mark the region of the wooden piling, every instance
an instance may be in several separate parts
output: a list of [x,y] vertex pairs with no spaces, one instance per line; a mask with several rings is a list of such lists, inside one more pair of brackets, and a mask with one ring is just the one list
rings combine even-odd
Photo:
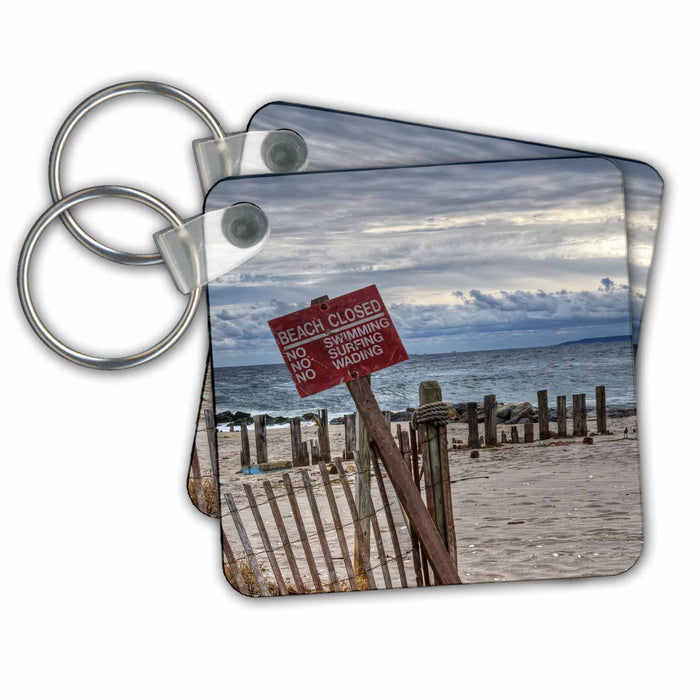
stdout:
[[348,460],[352,459],[352,454],[356,447],[356,415],[354,414],[344,414],[345,445],[343,455],[343,460]]
[[524,443],[532,443],[534,440],[534,424],[530,423],[524,423]]
[[476,402],[469,402],[467,405],[468,433],[468,440],[467,444],[468,448],[472,449],[480,447],[478,423],[478,411]]
[[484,396],[484,415],[485,445],[488,446],[493,446],[497,444],[496,410],[497,412],[496,396],[491,394]]
[[502,430],[501,433],[501,444],[507,444],[507,437],[506,432]]
[[241,467],[247,466],[251,466],[251,460],[249,438],[247,425],[245,421],[242,421],[240,425],[240,434],[241,444],[240,455]]
[[519,435],[518,430],[516,425],[512,425],[511,428],[511,441],[514,445],[519,443]]
[[573,397],[573,433],[574,437],[583,436],[587,436],[587,427],[586,394],[575,394]]
[[607,434],[607,422],[606,399],[606,391],[605,386],[596,386],[596,412],[597,430],[598,434]]
[[302,438],[301,425],[301,421],[300,417],[290,418],[291,455],[293,467],[309,466],[309,454],[308,447]]
[[545,440],[550,438],[548,395],[547,390],[541,390],[537,392],[538,406],[539,440]]
[[319,413],[320,423],[318,430],[319,436],[318,434],[319,455],[320,459],[327,463],[332,460],[328,412],[328,409],[321,409]]
[[266,415],[258,415],[254,417],[255,444],[256,450],[256,463],[265,463],[268,461],[267,440],[267,430]]
[[560,438],[567,436],[567,403],[565,395],[557,396],[557,433]]

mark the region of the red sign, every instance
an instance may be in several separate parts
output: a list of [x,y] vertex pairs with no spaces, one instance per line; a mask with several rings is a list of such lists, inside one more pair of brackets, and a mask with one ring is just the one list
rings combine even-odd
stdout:
[[376,286],[364,288],[269,321],[270,327],[300,396],[305,397],[407,360],[408,356]]

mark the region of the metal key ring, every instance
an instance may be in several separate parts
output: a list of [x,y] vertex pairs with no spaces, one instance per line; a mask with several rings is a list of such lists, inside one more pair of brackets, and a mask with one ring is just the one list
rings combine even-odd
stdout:
[[[203,120],[215,139],[221,140],[226,137],[225,131],[211,111],[195,98],[187,93],[172,86],[163,83],[147,81],[131,81],[113,85],[96,92],[77,106],[64,122],[58,131],[51,150],[49,165],[49,186],[52,198],[55,204],[64,198],[61,182],[60,170],[63,153],[67,139],[80,120],[96,107],[116,97],[131,94],[148,94],[161,96],[172,99],[188,108]],[[132,253],[113,248],[99,242],[82,228],[70,212],[66,211],[61,214],[61,220],[70,233],[83,245],[94,253],[110,261],[130,265],[147,265],[160,264],[164,261],[159,253]]]
[[145,205],[159,213],[173,226],[181,226],[185,224],[178,214],[158,198],[141,191],[129,187],[112,185],[105,185],[83,189],[69,195],[53,205],[42,214],[33,226],[23,244],[18,263],[18,290],[23,311],[32,328],[44,344],[63,358],[82,366],[95,369],[122,369],[141,365],[159,356],[175,344],[182,336],[193,320],[202,294],[202,288],[197,288],[190,292],[188,302],[184,312],[173,329],[157,343],[143,351],[127,356],[112,358],[92,356],[73,349],[55,337],[42,322],[35,308],[30,292],[28,274],[33,253],[40,237],[48,225],[75,205],[86,201],[108,197],[115,197],[131,200]]

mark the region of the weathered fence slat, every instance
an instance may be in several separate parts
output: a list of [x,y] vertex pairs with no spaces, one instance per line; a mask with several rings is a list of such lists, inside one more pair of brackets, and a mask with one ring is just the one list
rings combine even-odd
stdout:
[[606,387],[602,385],[596,387],[596,410],[597,432],[600,434],[607,434],[607,422],[606,399]]
[[212,477],[214,481],[215,487],[218,491],[218,462],[217,439],[216,423],[214,414],[211,409],[204,409],[204,414],[212,472]]
[[547,390],[541,390],[537,392],[538,407],[539,440],[550,439],[549,416],[548,394]]
[[354,412],[353,414],[344,414],[344,430],[345,444],[343,454],[343,459],[348,460],[352,459],[352,454],[355,448],[356,440],[356,418]]
[[586,395],[587,394],[575,394],[573,397],[573,433],[574,437],[587,435]]
[[559,395],[557,398],[557,433],[560,438],[567,436],[567,414],[566,395]]
[[378,457],[375,449],[370,445],[370,452],[373,468],[382,504],[391,538],[402,588],[407,588],[408,584],[404,564],[403,555],[390,504],[379,463]]
[[514,445],[519,443],[519,435],[518,430],[516,425],[512,425],[514,426],[511,426],[511,441]]
[[262,596],[269,598],[270,594],[260,567],[255,553],[251,544],[234,500],[230,493],[226,493],[225,498],[235,526],[244,549],[248,562],[252,569],[260,590]]
[[282,478],[295,522],[300,538],[314,586],[317,592],[323,592],[323,588],[317,568],[304,523],[298,504],[291,479],[288,473],[284,473]]
[[501,444],[507,444],[507,436],[505,431],[503,429],[501,432]]
[[532,443],[534,440],[534,424],[530,423],[525,423],[523,427],[524,427],[524,443]]
[[497,408],[496,397],[494,394],[484,395],[484,419],[485,441],[485,446],[493,446],[497,444],[497,433],[496,414]]
[[318,536],[323,556],[326,564],[331,585],[332,590],[338,593],[341,589],[326,536],[323,522],[320,515],[313,488],[310,476],[308,470],[301,470],[302,479]]
[[320,461],[320,448],[318,440],[309,440],[309,447],[310,461],[311,465],[317,465]]
[[359,479],[360,489],[363,493],[367,502],[371,526],[374,532],[374,537],[381,568],[386,588],[393,588],[381,531],[371,495],[371,485],[370,476],[362,472],[356,472],[356,478]]
[[195,443],[193,446],[191,457],[191,480],[193,485],[194,495],[196,503],[195,504],[200,511],[204,513],[207,513],[206,501],[203,488],[202,479],[197,447]]
[[244,484],[244,488],[249,505],[254,518],[269,562],[271,567],[281,595],[288,595],[287,587],[282,574],[270,541],[265,524],[261,516],[253,490],[250,484]]
[[326,463],[330,462],[332,458],[331,451],[330,433],[329,426],[328,409],[320,409],[320,425],[318,429],[319,437],[318,435],[319,455],[320,459]]
[[234,553],[231,547],[223,527],[221,527],[221,533],[222,547],[225,559],[228,563],[229,570],[234,581],[236,589],[243,595],[250,595],[250,590],[241,573]]
[[277,503],[277,497],[269,481],[265,480],[263,484],[268,501],[287,559],[292,575],[295,584],[299,593],[303,593],[305,589],[305,585],[300,573],[296,560],[295,554],[291,545],[287,530]]
[[353,565],[343,527],[335,496],[327,467],[325,463],[321,460],[319,467],[336,533],[346,570],[348,583],[353,591],[357,590]]
[[249,438],[247,425],[244,419],[240,425],[240,434],[241,446],[240,455],[241,467],[247,466],[251,466],[251,460]]
[[[370,589],[377,589],[371,566],[369,555],[369,545],[365,541],[363,532],[359,522],[359,514],[357,508],[347,476],[341,460],[337,459],[335,463],[338,474],[339,480],[341,484],[347,501],[354,527],[356,543],[356,559],[358,552],[362,561],[361,572]],[[362,580],[358,576],[358,569],[355,565],[356,581],[358,583]]]
[[258,415],[254,417],[255,444],[256,448],[256,463],[264,463],[268,462],[267,440],[267,432],[266,415]]

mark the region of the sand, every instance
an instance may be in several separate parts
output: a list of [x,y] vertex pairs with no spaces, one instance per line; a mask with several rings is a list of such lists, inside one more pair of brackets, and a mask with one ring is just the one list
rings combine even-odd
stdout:
[[[636,417],[608,419],[609,436],[595,436],[593,445],[582,444],[582,438],[539,440],[536,425],[534,444],[508,444],[479,449],[480,457],[470,458],[470,450],[449,451],[458,558],[458,572],[463,583],[580,577],[619,574],[633,565],[642,550],[642,528]],[[273,486],[291,539],[299,539],[279,472],[263,475],[241,475],[239,455],[240,433],[218,433],[220,462],[221,494],[233,494],[267,577],[273,579],[243,488],[243,482],[252,485],[285,578],[289,578],[290,572],[261,483],[268,478]],[[308,467],[311,476],[338,576],[347,578],[317,466]],[[315,558],[323,581],[329,578],[298,469],[287,470],[293,480]],[[391,507],[397,524],[409,585],[416,585],[410,538],[398,505]],[[268,429],[269,460],[289,459],[289,429]],[[352,518],[338,482],[334,486],[351,552],[353,540]],[[237,556],[243,556],[243,549],[225,504],[222,526]],[[344,426],[330,426],[333,457],[342,455]],[[453,422],[448,427],[448,444],[455,438],[467,441],[467,425]],[[385,586],[373,538],[372,564],[378,587]],[[382,510],[379,519],[388,556],[395,556]],[[309,578],[301,545],[293,545],[305,578]],[[303,428],[304,440],[316,439],[318,430],[313,426]],[[399,579],[396,562],[389,563],[395,588]],[[374,478],[372,492],[376,507],[382,506]],[[391,501],[396,501],[389,479],[384,479]],[[510,426],[499,427],[498,437],[504,427],[510,439]],[[345,461],[347,471],[353,471],[353,462]],[[595,421],[589,420],[589,431],[595,430]],[[629,428],[629,439],[624,438],[623,429]],[[524,428],[518,425],[521,441]]]

